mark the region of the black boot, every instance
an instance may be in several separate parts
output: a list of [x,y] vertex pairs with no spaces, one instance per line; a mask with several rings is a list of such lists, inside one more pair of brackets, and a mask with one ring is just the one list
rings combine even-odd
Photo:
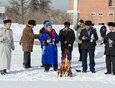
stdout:
[[6,69],[5,69],[1,71],[1,75],[6,75],[7,74]]
[[105,72],[107,73],[103,73],[106,75],[111,74],[111,72]]
[[50,68],[50,65],[45,65],[45,72],[48,72]]
[[58,65],[56,64],[53,65],[54,71],[57,71],[58,69]]
[[41,67],[45,67],[45,64],[42,64]]

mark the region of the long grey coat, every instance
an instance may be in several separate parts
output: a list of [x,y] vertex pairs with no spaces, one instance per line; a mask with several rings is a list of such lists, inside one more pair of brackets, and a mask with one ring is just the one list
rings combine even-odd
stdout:
[[6,69],[10,69],[11,59],[11,49],[15,48],[14,47],[13,34],[12,30],[10,29],[11,30],[7,30],[7,29],[3,27],[4,28],[0,28],[0,70]]

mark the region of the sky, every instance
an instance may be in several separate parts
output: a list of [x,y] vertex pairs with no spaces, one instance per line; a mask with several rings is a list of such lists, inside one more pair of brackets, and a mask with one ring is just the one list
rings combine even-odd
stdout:
[[[52,4],[51,4],[53,8],[62,10],[66,11],[68,8],[68,6],[69,0],[51,0],[52,2]],[[0,5],[6,5],[7,5],[7,4],[9,0],[0,0],[0,4],[1,3]]]

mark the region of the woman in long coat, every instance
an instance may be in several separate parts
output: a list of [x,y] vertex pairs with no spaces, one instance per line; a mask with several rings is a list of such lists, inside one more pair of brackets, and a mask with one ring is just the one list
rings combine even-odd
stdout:
[[7,18],[8,19],[4,20],[4,27],[2,28],[0,28],[0,67],[1,75],[4,75],[8,72],[5,70],[10,69],[11,59],[11,49],[14,50],[14,44],[13,37],[13,33],[11,29],[10,30],[11,24],[11,20]]
[[58,56],[57,52],[58,54],[57,49],[57,45],[56,45],[59,41],[59,37],[55,31],[56,30],[52,29],[52,23],[51,22],[47,22],[46,24],[46,28],[44,32],[42,33],[40,41],[42,46],[43,46],[42,53],[42,63],[45,64],[45,71],[49,71],[51,65],[52,66],[53,65],[55,72],[57,70],[58,66],[58,58],[57,54]]

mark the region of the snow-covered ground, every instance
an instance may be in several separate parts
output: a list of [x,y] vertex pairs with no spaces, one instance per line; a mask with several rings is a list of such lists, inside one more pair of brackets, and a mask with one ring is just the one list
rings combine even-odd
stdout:
[[[54,72],[52,68],[50,70],[48,73],[45,73],[43,68],[40,68],[41,62],[41,49],[39,45],[34,45],[34,50],[31,56],[32,64],[32,69],[25,70],[22,66],[23,58],[23,53],[18,41],[19,41],[24,25],[17,24],[13,24],[12,26],[13,32],[14,30],[15,46],[15,51],[12,52],[12,57],[11,70],[10,70],[8,75],[0,75],[0,88],[48,88],[46,87],[53,88],[85,88],[114,88],[115,86],[115,76],[111,75],[104,75],[105,71],[106,73],[105,64],[105,57],[103,53],[104,51],[104,46],[100,45],[98,45],[96,49],[96,53],[95,58],[96,64],[95,69],[96,67],[96,73],[92,74],[88,69],[88,72],[86,73],[79,72],[81,73],[79,73],[74,70],[77,69],[82,69],[81,64],[81,62],[78,62],[79,53],[78,52],[76,45],[75,46],[73,52],[72,67],[72,71],[75,76],[73,77],[64,77],[60,78],[57,76],[57,72]],[[39,30],[42,26],[43,25],[38,25],[37,27],[36,25],[34,32],[38,34]],[[58,53],[59,65],[60,63],[61,55],[61,51],[59,46],[58,49]],[[63,26],[56,26],[55,24],[54,28],[58,30],[56,30],[58,33],[59,29],[63,28]],[[39,41],[37,40],[35,41],[39,43]],[[98,29],[98,26],[95,27]]]

